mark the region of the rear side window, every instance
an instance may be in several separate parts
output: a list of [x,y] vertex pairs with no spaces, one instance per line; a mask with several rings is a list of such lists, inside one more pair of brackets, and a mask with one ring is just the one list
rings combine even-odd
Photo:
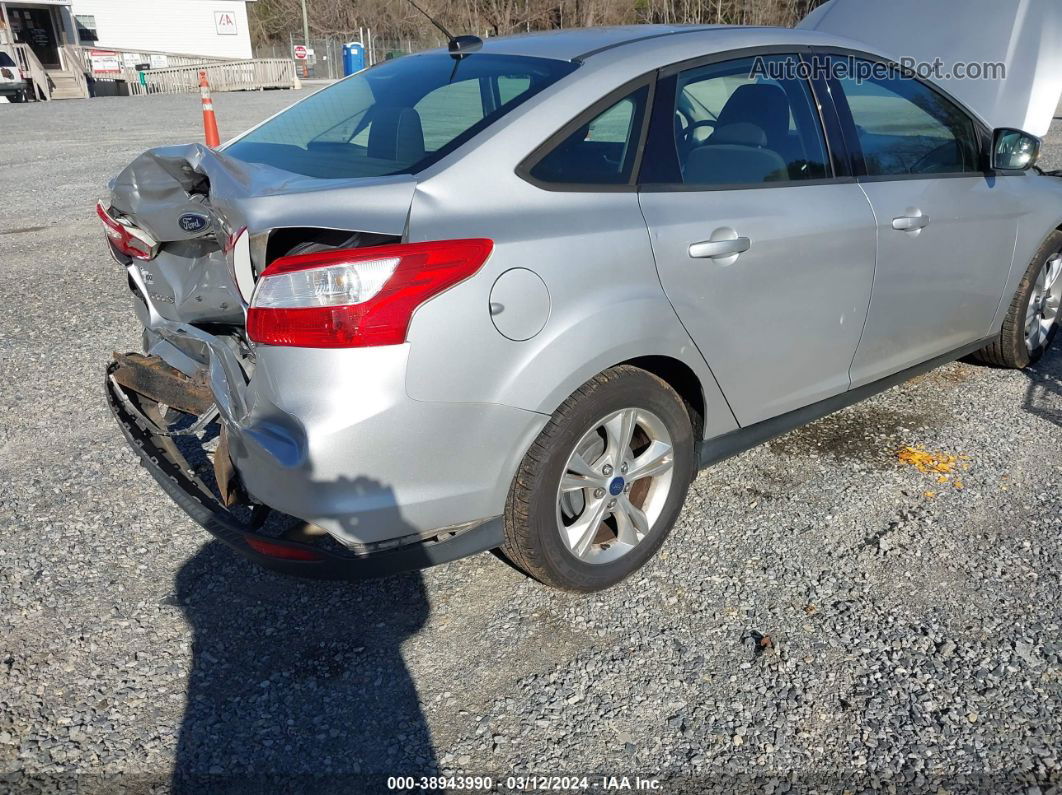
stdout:
[[648,86],[642,86],[578,127],[536,163],[528,172],[535,180],[558,185],[617,185],[629,182],[634,163],[648,96]]
[[[681,72],[674,80],[674,104],[667,113],[657,113],[653,134],[656,150],[665,152],[665,164],[648,164],[643,182],[677,182],[694,187],[750,186],[821,179],[828,176],[825,140],[807,80],[800,79],[794,56],[773,56],[762,59],[749,58],[712,64]],[[660,166],[677,160],[677,169],[663,170]]]
[[979,171],[979,147],[975,125],[968,115],[946,97],[912,78],[877,79],[873,77],[857,79],[856,75],[869,74],[865,67],[861,70],[857,59],[848,59],[847,75],[839,75],[837,79],[849,108],[869,176],[885,176],[962,173]]
[[536,94],[574,70],[576,65],[559,60],[477,53],[456,61],[446,53],[430,53],[391,60],[347,78],[313,95],[246,134],[225,149],[225,154],[247,162],[261,163],[291,172],[323,179],[361,177],[415,173],[429,166]]
[[15,67],[15,64],[13,60],[6,52],[0,51],[0,67]]

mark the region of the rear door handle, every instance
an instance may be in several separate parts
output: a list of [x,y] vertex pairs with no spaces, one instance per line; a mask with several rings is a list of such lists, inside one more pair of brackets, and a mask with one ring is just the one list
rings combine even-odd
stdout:
[[895,218],[892,222],[892,226],[894,230],[909,232],[923,229],[929,225],[931,220],[929,216],[920,213]]
[[752,244],[748,237],[738,237],[734,239],[720,240],[712,240],[694,243],[689,246],[689,256],[693,258],[723,258],[743,253],[749,250]]

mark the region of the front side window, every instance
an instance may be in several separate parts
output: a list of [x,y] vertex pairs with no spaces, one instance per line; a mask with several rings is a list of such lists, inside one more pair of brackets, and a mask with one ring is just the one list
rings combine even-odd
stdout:
[[975,172],[979,170],[978,141],[974,122],[965,112],[941,94],[912,78],[898,77],[883,79],[856,76],[870,74],[868,63],[848,58],[849,68],[833,71],[850,110],[869,176],[927,175]]
[[653,138],[663,164],[648,164],[641,181],[677,183],[693,186],[753,186],[821,179],[827,177],[827,150],[808,82],[800,78],[792,56],[773,56],[762,59],[748,58],[707,65],[680,72],[674,82],[674,105],[655,114]]
[[483,53],[473,54],[458,61],[443,53],[430,53],[391,60],[347,78],[307,98],[235,141],[224,150],[227,156],[317,178],[347,178],[416,173],[442,157],[577,67],[565,61]]
[[629,181],[636,155],[648,93],[648,86],[642,86],[578,127],[531,168],[530,175],[535,179],[554,184],[605,185],[625,184]]

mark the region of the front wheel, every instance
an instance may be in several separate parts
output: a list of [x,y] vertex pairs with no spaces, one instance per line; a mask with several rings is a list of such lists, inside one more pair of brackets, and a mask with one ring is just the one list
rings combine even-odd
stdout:
[[1021,369],[1038,360],[1050,345],[1056,333],[1062,296],[1062,232],[1056,230],[1048,237],[1029,265],[1013,298],[999,336],[996,340],[975,354],[976,358],[986,363],[1002,367]]
[[609,587],[639,569],[658,550],[677,519],[694,473],[694,442],[690,419],[682,399],[666,382],[639,368],[620,366],[601,373],[574,393],[556,412],[524,458],[511,487],[506,508],[504,553],[515,565],[542,582],[566,590],[593,591]]

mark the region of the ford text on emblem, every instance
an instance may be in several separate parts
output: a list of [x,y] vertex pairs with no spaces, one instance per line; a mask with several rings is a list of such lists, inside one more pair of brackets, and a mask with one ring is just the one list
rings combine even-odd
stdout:
[[182,215],[178,219],[178,223],[182,230],[189,232],[197,232],[205,230],[209,224],[209,218],[203,215],[195,213],[187,213]]

